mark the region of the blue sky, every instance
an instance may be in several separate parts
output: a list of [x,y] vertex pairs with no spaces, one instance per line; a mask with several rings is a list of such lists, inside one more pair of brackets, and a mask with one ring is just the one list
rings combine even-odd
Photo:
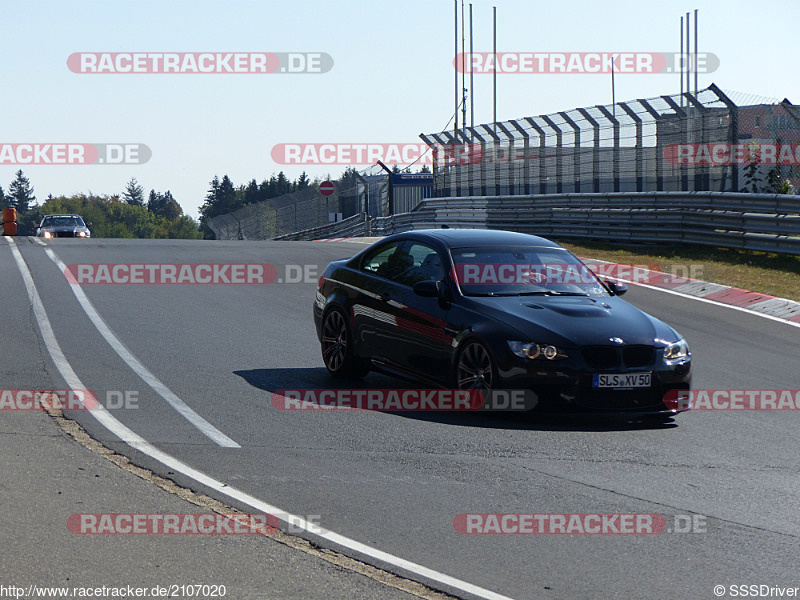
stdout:
[[[144,143],[152,150],[152,158],[143,165],[0,165],[0,184],[5,190],[19,167],[32,180],[37,198],[72,193],[120,194],[132,176],[147,190],[170,190],[187,213],[195,217],[213,176],[228,174],[237,185],[284,170],[293,179],[304,169],[313,177],[337,176],[345,167],[275,165],[269,150],[278,143],[416,143],[418,134],[442,130],[453,114],[453,0],[355,1],[137,0],[73,1],[0,0],[0,143]],[[678,52],[680,16],[699,8],[700,52],[713,52],[721,62],[717,72],[699,75],[700,88],[714,82],[722,88],[800,102],[800,84],[795,65],[800,48],[800,4],[799,0],[658,2],[630,1],[473,0],[475,51],[492,51],[492,6],[498,6],[498,52]],[[123,52],[325,52],[333,58],[333,68],[324,74],[130,74],[78,75],[67,68],[67,58],[74,52]],[[508,74],[498,76],[498,116],[501,120],[611,102],[611,82],[608,74]],[[650,97],[680,91],[678,75],[631,74],[616,76],[616,100]],[[475,122],[490,122],[492,117],[492,77],[475,76]]]

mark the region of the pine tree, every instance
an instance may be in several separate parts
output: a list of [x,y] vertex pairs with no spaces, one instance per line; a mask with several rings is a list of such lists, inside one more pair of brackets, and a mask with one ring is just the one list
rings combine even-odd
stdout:
[[127,204],[135,206],[144,206],[144,191],[141,185],[140,186],[135,178],[131,178],[131,180],[127,183],[125,192],[122,194]]
[[147,209],[151,212],[155,213],[160,207],[163,203],[163,197],[153,189],[151,189],[147,205]]
[[301,191],[308,188],[310,183],[307,173],[303,171],[297,180],[295,186],[296,191]]
[[257,203],[261,200],[261,196],[260,192],[259,187],[255,179],[252,179],[248,184],[244,190],[244,196],[243,203],[246,205]]
[[210,183],[210,187],[207,193],[203,203],[199,209],[200,217],[200,230],[206,239],[214,239],[214,236],[207,224],[208,220],[222,213],[218,210],[217,201],[219,195],[220,181],[216,174]]
[[221,181],[219,187],[217,202],[219,212],[215,214],[225,214],[233,211],[239,208],[236,204],[236,191],[233,183],[226,173]]
[[283,195],[292,191],[292,184],[290,181],[282,171],[280,171],[277,178],[277,196]]
[[33,194],[34,190],[28,178],[23,175],[23,170],[17,171],[15,180],[9,185],[9,192],[6,201],[9,207],[16,208],[18,212],[27,212],[30,207],[30,203],[36,200]]

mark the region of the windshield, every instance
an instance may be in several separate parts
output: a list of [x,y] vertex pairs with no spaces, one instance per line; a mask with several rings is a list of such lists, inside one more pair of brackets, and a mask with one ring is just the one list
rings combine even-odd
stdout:
[[84,227],[84,223],[81,217],[75,216],[58,216],[54,217],[44,217],[41,227]]
[[463,293],[468,296],[536,295],[574,295],[605,296],[609,295],[594,273],[567,250],[558,248],[527,246],[488,246],[480,247],[455,248],[451,251],[456,279]]

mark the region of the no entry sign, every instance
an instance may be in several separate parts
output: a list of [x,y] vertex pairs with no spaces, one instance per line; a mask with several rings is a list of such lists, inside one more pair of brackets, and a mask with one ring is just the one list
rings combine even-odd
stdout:
[[320,182],[319,188],[320,192],[326,197],[332,195],[335,189],[333,182],[329,181]]

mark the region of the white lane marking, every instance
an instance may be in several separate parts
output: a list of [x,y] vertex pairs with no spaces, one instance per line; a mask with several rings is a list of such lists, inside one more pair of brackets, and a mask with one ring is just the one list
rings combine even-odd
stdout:
[[[240,445],[217,429],[197,413],[163,383],[142,363],[126,347],[105,322],[83,291],[79,284],[67,280],[73,292],[84,311],[106,341],[127,365],[159,395],[179,413],[201,432],[222,447],[233,448],[240,448]],[[44,251],[65,275],[67,267],[55,254],[52,249],[48,248]]]
[[41,246],[47,247],[47,244],[36,237],[33,237],[29,239],[31,239],[34,241],[33,242]]
[[[22,276],[32,309],[47,349],[57,369],[70,389],[87,389],[74,371],[60,348],[29,270],[23,259],[17,246],[13,240],[7,237],[14,259]],[[145,441],[116,420],[105,408],[102,404],[98,403],[90,412],[99,422],[126,443]]]
[[[719,301],[696,296],[672,290],[638,282],[613,277],[611,278],[625,283],[678,296],[684,298],[711,304],[739,311],[747,314],[764,318],[777,322],[800,328],[800,323],[792,321],[755,311],[746,308],[724,303]],[[618,264],[607,261],[602,261],[595,259],[586,259],[597,262],[602,262],[608,264]]]
[[[381,551],[342,535],[327,530],[319,531],[319,526],[299,516],[284,511],[242,491],[232,487],[192,467],[180,460],[160,450],[124,425],[99,403],[96,408],[88,411],[98,422],[132,448],[154,459],[172,470],[180,473],[207,487],[249,506],[260,512],[271,514],[283,521],[329,541],[333,543],[416,575],[488,600],[514,600],[509,597],[485,589],[391,554]],[[59,346],[29,270],[13,240],[9,240],[16,263],[21,273],[45,344],[57,368],[70,389],[86,389],[72,368]]]

